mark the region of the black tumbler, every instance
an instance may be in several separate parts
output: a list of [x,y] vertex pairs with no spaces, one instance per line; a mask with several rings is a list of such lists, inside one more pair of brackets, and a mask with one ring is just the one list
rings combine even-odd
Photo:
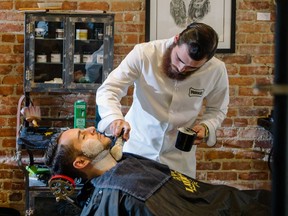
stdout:
[[180,150],[183,151],[188,152],[191,150],[193,143],[194,145],[194,140],[196,139],[197,135],[197,133],[193,130],[191,128],[185,127],[182,127],[178,128],[178,133],[176,142],[175,147]]

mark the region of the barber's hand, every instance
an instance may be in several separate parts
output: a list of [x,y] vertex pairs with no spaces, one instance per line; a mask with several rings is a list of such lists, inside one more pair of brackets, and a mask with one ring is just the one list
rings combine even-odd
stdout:
[[128,122],[124,121],[126,120],[118,119],[120,120],[114,120],[110,125],[110,131],[112,132],[113,136],[118,137],[121,135],[122,130],[123,130],[123,134],[122,137],[124,140],[128,140],[129,139],[129,135],[131,128]]
[[[194,144],[198,145],[202,143],[205,143],[207,141],[208,137],[206,136],[208,128],[206,129],[204,125],[200,124],[195,125],[192,129],[197,133],[197,137],[194,142]],[[209,134],[209,131],[208,132]]]

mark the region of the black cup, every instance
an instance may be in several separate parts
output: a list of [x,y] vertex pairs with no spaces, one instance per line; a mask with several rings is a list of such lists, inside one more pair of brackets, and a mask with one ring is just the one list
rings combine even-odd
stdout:
[[191,150],[193,143],[194,145],[194,140],[195,140],[197,136],[196,132],[191,129],[192,128],[184,127],[180,127],[182,128],[178,128],[178,130],[177,139],[175,145],[176,148],[182,151],[188,152]]

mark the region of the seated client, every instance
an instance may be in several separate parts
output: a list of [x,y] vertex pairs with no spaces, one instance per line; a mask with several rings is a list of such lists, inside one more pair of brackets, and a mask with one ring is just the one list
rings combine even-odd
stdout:
[[86,198],[83,200],[78,200],[83,209],[81,215],[114,215],[112,216],[133,215],[145,216],[156,215],[162,216],[165,215],[195,215],[199,216],[216,215],[271,215],[270,199],[271,195],[269,191],[261,190],[239,190],[235,188],[223,185],[214,185],[201,182],[186,176],[174,170],[170,170],[167,166],[151,160],[132,154],[124,154],[121,160],[117,162],[110,150],[111,140],[103,135],[97,132],[94,127],[84,129],[70,129],[62,133],[58,138],[56,142],[52,142],[46,153],[46,163],[51,169],[51,175],[61,174],[73,178],[80,177],[87,180],[81,192],[78,197]]

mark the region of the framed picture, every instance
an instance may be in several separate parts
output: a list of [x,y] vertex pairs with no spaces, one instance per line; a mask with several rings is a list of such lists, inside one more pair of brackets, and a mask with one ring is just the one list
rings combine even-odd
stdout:
[[219,38],[217,53],[231,53],[235,52],[235,20],[236,0],[146,0],[146,24],[145,29],[146,33],[145,37],[146,41],[170,38],[171,37],[179,33],[187,27],[191,22],[202,22],[209,25],[214,28],[218,34]]

